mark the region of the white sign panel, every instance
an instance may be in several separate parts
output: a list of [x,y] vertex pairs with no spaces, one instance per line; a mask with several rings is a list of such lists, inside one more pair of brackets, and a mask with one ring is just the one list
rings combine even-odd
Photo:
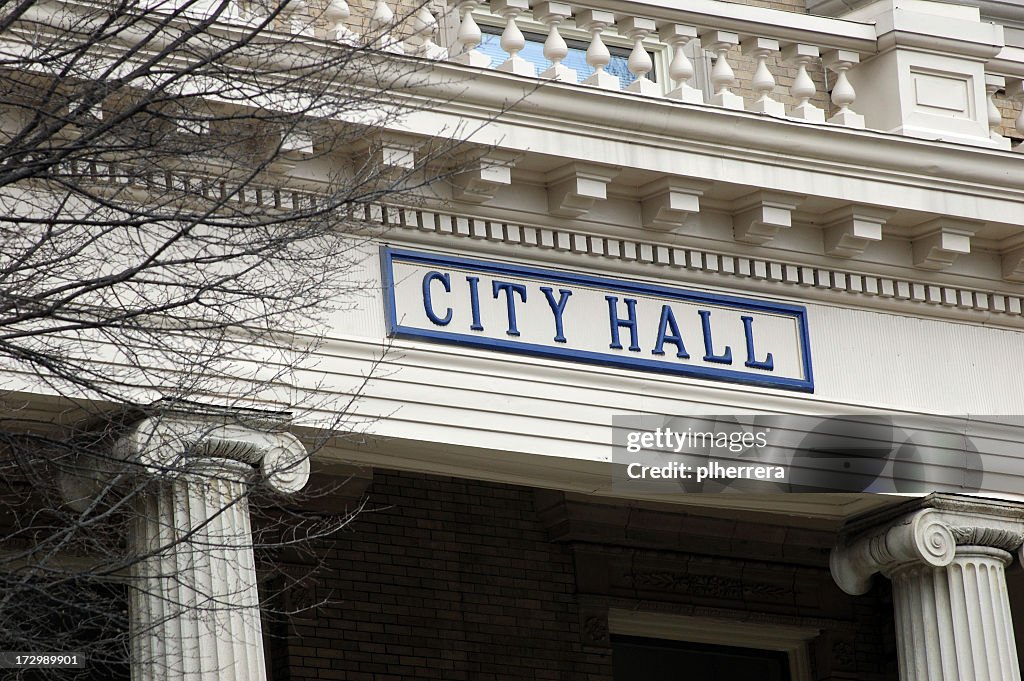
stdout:
[[494,350],[639,370],[685,375],[706,379],[813,392],[813,384],[806,310],[801,306],[722,295],[663,286],[435,254],[385,248],[381,251],[388,332],[397,337],[466,345]]

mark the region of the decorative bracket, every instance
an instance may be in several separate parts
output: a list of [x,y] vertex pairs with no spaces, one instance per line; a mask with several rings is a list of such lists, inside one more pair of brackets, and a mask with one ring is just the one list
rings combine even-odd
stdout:
[[833,211],[824,216],[824,249],[827,254],[836,257],[851,258],[862,254],[869,243],[882,240],[882,225],[896,212],[891,210],[865,206],[850,205]]
[[549,211],[555,215],[570,217],[578,217],[588,213],[596,200],[606,200],[606,186],[619,172],[621,168],[600,166],[595,164],[579,163],[570,163],[546,174]]
[[515,154],[492,150],[484,155],[469,155],[459,165],[459,171],[451,177],[454,187],[454,197],[459,200],[474,203],[482,203],[492,200],[499,188],[511,185],[511,168],[516,158]]
[[920,235],[912,241],[913,262],[916,267],[933,270],[945,269],[951,266],[960,254],[970,253],[970,239],[980,226],[978,223],[950,218],[939,218],[923,224],[919,227]]
[[402,135],[398,135],[390,134],[373,134],[357,142],[355,146],[356,150],[368,153],[373,156],[373,160],[386,167],[403,170],[410,170],[415,168],[415,156],[421,145],[414,138]]
[[781,229],[791,228],[791,213],[804,198],[804,196],[765,191],[756,191],[737,200],[737,208],[733,215],[734,237],[736,241],[760,245],[771,241]]
[[675,231],[680,229],[690,214],[699,212],[699,198],[711,187],[708,183],[672,177],[664,177],[641,188],[642,222],[645,227],[650,229]]
[[272,171],[285,174],[294,170],[299,161],[309,158],[315,153],[313,135],[308,131],[296,129],[281,132],[280,138],[279,153],[275,155],[270,165]]
[[1024,282],[1024,246],[1021,246],[1002,255],[1002,274],[1004,279],[1015,282]]

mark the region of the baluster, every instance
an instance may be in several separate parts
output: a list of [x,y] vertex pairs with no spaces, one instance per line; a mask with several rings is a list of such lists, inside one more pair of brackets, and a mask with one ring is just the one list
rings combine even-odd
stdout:
[[545,41],[543,55],[553,64],[542,73],[541,77],[565,82],[576,83],[578,79],[576,71],[566,66],[560,62],[568,55],[568,46],[559,31],[559,25],[572,16],[570,5],[559,2],[543,2],[536,5],[534,11],[535,18],[548,26],[548,35]]
[[267,14],[266,10],[258,0],[247,0],[245,3],[240,5],[236,3],[238,7],[239,21],[246,24],[254,26],[262,24],[266,20]]
[[[1013,79],[1007,87],[1006,92],[1007,96],[1012,100],[1021,103],[1021,111],[1015,120],[1015,129],[1020,136],[1024,138],[1024,79]],[[1015,146],[1015,151],[1020,152],[1024,152],[1024,143]]]
[[714,53],[717,57],[709,78],[716,92],[709,103],[731,109],[744,109],[743,98],[731,92],[729,88],[735,83],[735,75],[727,59],[727,53],[733,47],[739,44],[739,38],[736,33],[712,30],[701,34],[700,38],[702,47]]
[[[208,20],[216,14],[218,15],[218,21],[230,23],[238,22],[241,15],[241,10],[236,0],[227,0],[227,2],[214,2],[210,0],[200,0],[196,2],[178,2],[168,3],[174,11],[182,11],[185,16],[195,17],[204,20]],[[146,6],[164,7],[166,3],[152,2],[142,4]]]
[[661,28],[659,35],[662,40],[672,48],[672,59],[669,69],[669,76],[677,82],[677,87],[669,92],[666,97],[692,103],[704,103],[703,91],[688,85],[694,74],[694,67],[685,53],[686,46],[697,37],[696,27],[677,24],[669,24]]
[[434,42],[434,38],[437,28],[437,21],[427,6],[423,3],[412,17],[412,35],[405,43],[405,52],[420,57],[437,60],[447,59],[448,51]]
[[649,96],[662,96],[661,88],[649,79],[647,75],[653,68],[653,63],[647,51],[643,45],[643,41],[648,35],[656,30],[656,25],[654,21],[649,19],[636,17],[628,17],[622,23],[620,32],[635,43],[627,62],[627,67],[636,79],[625,88],[628,91]]
[[859,54],[852,51],[839,49],[826,53],[823,60],[826,66],[838,75],[832,91],[832,101],[836,106],[840,107],[838,112],[828,119],[829,123],[857,128],[865,128],[865,122],[864,117],[849,108],[856,100],[856,93],[847,76],[847,72],[860,60]]
[[288,17],[287,16],[289,31],[294,35],[314,36],[313,23],[309,15],[307,3],[303,0],[292,0],[289,6]]
[[230,1],[227,7],[221,16],[221,21],[229,23],[234,23],[239,22],[242,18],[242,8],[237,0]]
[[998,130],[1003,121],[1002,113],[994,101],[994,96],[996,92],[1005,87],[1005,79],[1000,76],[985,74],[985,83],[987,107],[987,118],[990,131],[990,138],[998,148],[1010,149],[1010,140],[1002,135]]
[[404,54],[404,50],[400,42],[392,36],[391,32],[395,27],[394,14],[384,0],[377,0],[375,4],[369,23],[371,32],[367,39],[376,44],[381,49],[398,54]]
[[525,39],[516,22],[516,17],[523,12],[529,10],[528,0],[491,0],[491,10],[505,19],[506,24],[500,39],[500,45],[509,55],[508,59],[496,68],[501,71],[534,77],[536,73],[534,65],[517,54],[527,45]]
[[324,11],[324,15],[328,25],[326,36],[328,40],[332,40],[349,45],[356,45],[359,37],[345,25],[350,15],[350,9],[346,0],[330,0]]
[[802,44],[790,44],[783,48],[782,53],[784,61],[797,65],[798,70],[790,90],[790,95],[800,101],[792,110],[789,116],[811,122],[825,122],[825,111],[809,102],[816,93],[816,88],[814,82],[807,73],[807,65],[819,58],[819,48],[815,46]]
[[767,58],[780,50],[778,40],[756,37],[750,37],[743,41],[743,53],[754,57],[757,61],[751,84],[752,90],[760,96],[751,103],[750,110],[756,112],[779,116],[785,116],[785,107],[783,103],[772,98],[771,94],[776,85],[775,79],[766,64]]
[[491,59],[475,49],[482,39],[482,34],[472,15],[478,4],[478,0],[464,0],[457,5],[460,19],[460,24],[457,34],[457,44],[459,48],[459,54],[454,58],[456,62],[470,66],[485,68],[490,66]]
[[615,16],[610,12],[599,10],[586,10],[578,14],[577,24],[585,30],[591,33],[591,43],[586,52],[586,61],[594,70],[594,72],[583,83],[605,89],[620,90],[620,81],[618,77],[605,71],[605,67],[611,60],[611,55],[601,37],[602,31],[615,23]]

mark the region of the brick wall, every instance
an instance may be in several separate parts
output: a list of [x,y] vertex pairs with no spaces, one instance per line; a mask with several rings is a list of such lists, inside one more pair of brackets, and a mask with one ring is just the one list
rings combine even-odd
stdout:
[[[465,480],[376,470],[368,492],[372,510],[364,512],[342,534],[316,547],[325,568],[318,573],[315,593],[299,597],[286,589],[284,603],[328,601],[308,613],[268,624],[276,636],[268,645],[274,681],[433,679],[487,681],[527,679],[569,681],[611,681],[611,656],[607,641],[607,610],[612,607],[694,615],[729,614],[743,621],[788,622],[823,630],[809,648],[817,669],[816,681],[894,681],[895,675],[891,609],[884,584],[863,598],[847,598],[830,582],[826,565],[769,565],[740,555],[699,558],[683,553],[683,546],[699,548],[700,542],[673,542],[657,551],[602,544],[601,540],[553,542],[538,509],[533,489]],[[718,591],[677,589],[669,593],[616,586],[625,572],[617,566],[625,552],[640,551],[628,564],[636,569],[701,571],[709,560],[717,563]],[[766,581],[779,581],[781,592],[754,588]],[[790,592],[794,580],[814,587]],[[609,579],[594,579],[604,571]]]
[[377,471],[369,493],[373,511],[361,514],[348,532],[323,550],[329,569],[320,575],[317,598],[329,597],[337,603],[320,607],[313,618],[296,618],[288,645],[273,645],[272,655],[279,680],[338,679],[386,681],[410,678],[487,681],[522,679],[596,680],[611,678],[609,657],[582,653],[571,556],[564,546],[550,543],[535,516],[530,489]]

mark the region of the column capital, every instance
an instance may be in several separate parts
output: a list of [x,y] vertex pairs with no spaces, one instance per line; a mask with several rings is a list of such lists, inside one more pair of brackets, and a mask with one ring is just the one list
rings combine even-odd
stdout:
[[263,480],[275,491],[285,494],[299,492],[309,479],[310,467],[307,449],[294,434],[262,429],[260,424],[250,425],[236,416],[168,414],[141,419],[115,441],[113,452],[115,457],[140,465],[148,473],[156,476],[175,477],[201,471],[210,463],[236,462],[244,472],[247,466],[258,470]]
[[1007,563],[1010,558],[1009,552],[1019,550],[1024,542],[1024,505],[1008,502],[942,494],[934,494],[911,502],[868,514],[851,522],[841,535],[830,556],[830,567],[834,579],[843,591],[854,596],[868,592],[874,573],[888,575],[901,566],[917,563],[934,567],[947,567],[957,554],[966,552],[968,547],[981,547],[1006,552]]

